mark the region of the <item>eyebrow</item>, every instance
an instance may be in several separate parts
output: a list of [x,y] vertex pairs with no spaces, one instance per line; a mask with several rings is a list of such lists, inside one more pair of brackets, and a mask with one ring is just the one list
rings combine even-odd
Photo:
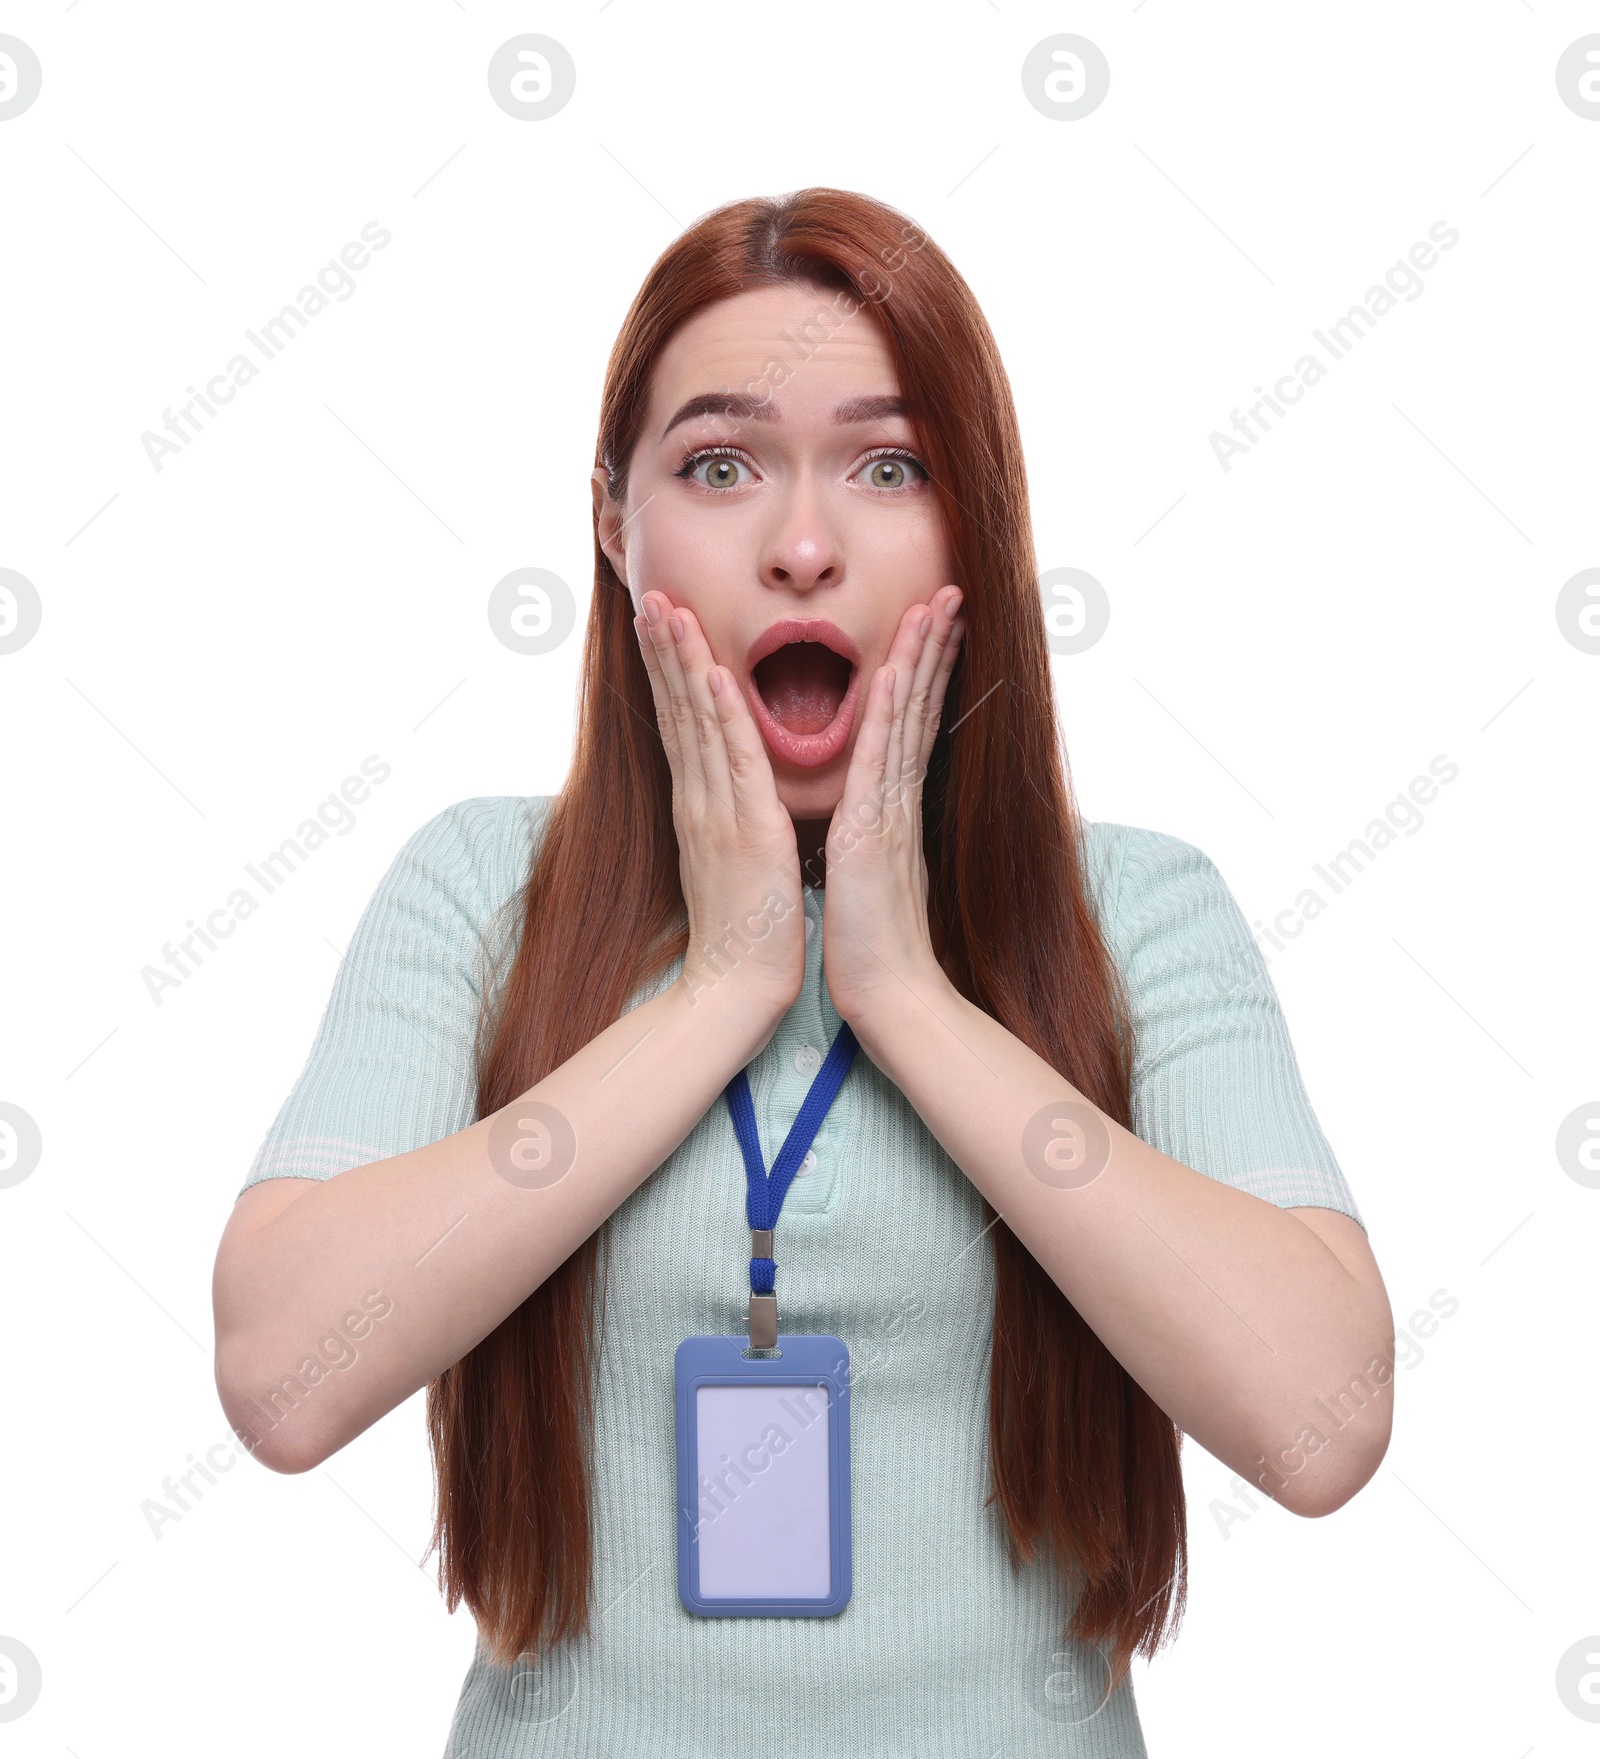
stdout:
[[[722,416],[735,421],[745,420],[775,422],[781,419],[769,398],[759,399],[744,394],[712,391],[691,397],[675,412],[662,431],[661,439],[684,422],[706,415]],[[857,424],[907,415],[904,399],[897,395],[873,395],[846,400],[833,410],[833,421],[839,425]]]

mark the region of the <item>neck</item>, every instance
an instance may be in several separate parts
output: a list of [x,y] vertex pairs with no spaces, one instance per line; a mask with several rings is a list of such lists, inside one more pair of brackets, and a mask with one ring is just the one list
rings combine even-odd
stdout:
[[794,825],[800,864],[802,883],[812,885],[822,885],[825,881],[826,856],[824,851],[831,820],[795,820]]

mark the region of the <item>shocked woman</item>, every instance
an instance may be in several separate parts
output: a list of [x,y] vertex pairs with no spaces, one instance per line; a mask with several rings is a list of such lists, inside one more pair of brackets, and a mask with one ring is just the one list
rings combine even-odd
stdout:
[[[1392,1318],[1359,1211],[1310,1106],[1264,961],[1215,865],[1177,837],[1078,816],[1060,751],[1016,414],[990,329],[948,258],[901,214],[859,195],[821,189],[718,209],[669,247],[639,291],[610,359],[593,482],[596,561],[574,761],[558,797],[466,799],[414,834],[364,913],[306,1066],[262,1147],[224,1235],[216,1268],[217,1377],[230,1422],[267,1466],[303,1472],[427,1386],[442,1587],[480,1629],[447,1750],[459,1756],[673,1754],[742,1759],[756,1743],[814,1755],[1144,1754],[1129,1666],[1172,1634],[1185,1598],[1184,1435],[1295,1514],[1328,1514],[1371,1478],[1389,1440]],[[348,1313],[362,1344],[350,1373],[321,1374],[309,1344]]]

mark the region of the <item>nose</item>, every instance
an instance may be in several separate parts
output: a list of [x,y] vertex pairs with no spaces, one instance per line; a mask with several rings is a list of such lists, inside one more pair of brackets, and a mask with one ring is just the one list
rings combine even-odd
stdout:
[[846,565],[842,542],[827,512],[817,484],[804,480],[794,483],[774,510],[774,520],[762,539],[758,573],[764,586],[808,595],[812,590],[842,584]]

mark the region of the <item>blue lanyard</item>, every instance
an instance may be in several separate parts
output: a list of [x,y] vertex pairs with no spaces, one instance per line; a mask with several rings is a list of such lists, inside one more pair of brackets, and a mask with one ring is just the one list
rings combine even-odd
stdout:
[[[747,1178],[747,1220],[753,1232],[773,1230],[788,1189],[825,1116],[842,1085],[860,1045],[848,1023],[843,1023],[773,1164],[770,1177],[764,1167],[754,1107],[746,1072],[741,1069],[729,1083],[724,1093],[744,1160]],[[751,1293],[770,1294],[774,1291],[775,1260],[768,1256],[750,1258]]]

